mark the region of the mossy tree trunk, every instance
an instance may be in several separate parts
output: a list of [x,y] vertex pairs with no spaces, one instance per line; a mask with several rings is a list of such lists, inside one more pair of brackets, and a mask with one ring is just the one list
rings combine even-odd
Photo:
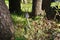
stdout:
[[14,34],[14,29],[13,24],[11,20],[10,13],[6,5],[5,4],[4,0],[0,0],[0,40],[14,40],[14,36],[13,38]]

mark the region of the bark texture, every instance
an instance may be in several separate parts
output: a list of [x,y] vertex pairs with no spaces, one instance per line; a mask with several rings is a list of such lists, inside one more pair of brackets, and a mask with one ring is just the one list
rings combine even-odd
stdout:
[[42,0],[33,0],[32,11],[32,16],[35,16],[40,15],[40,14],[42,10],[41,11],[42,5]]
[[5,4],[4,0],[0,0],[0,40],[13,40],[14,39],[13,35],[14,37],[13,33],[14,35],[14,30],[12,21],[11,20],[10,13],[6,5]]

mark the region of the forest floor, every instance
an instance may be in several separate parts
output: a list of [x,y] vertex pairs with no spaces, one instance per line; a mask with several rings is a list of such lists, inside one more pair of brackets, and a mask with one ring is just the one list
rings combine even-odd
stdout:
[[[24,13],[25,13],[27,9],[27,12],[31,12],[32,10],[32,3],[27,4],[23,4],[22,2],[21,7],[21,9],[23,13],[21,14],[23,15],[17,15],[17,13],[13,14],[15,13],[11,13],[11,15],[13,22],[15,26],[15,40],[34,40],[34,39],[38,40],[42,38],[42,40],[53,40],[55,37],[57,40],[56,36],[60,37],[60,23],[55,22],[57,21],[46,20],[43,16],[43,19],[42,16],[37,16],[34,20],[31,18],[26,19],[28,18],[26,18]],[[8,3],[9,5],[8,1],[5,1],[9,9]]]

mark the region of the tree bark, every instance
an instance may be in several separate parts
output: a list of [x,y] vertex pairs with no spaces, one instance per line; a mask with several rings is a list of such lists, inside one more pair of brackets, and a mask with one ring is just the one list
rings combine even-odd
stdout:
[[20,13],[21,9],[20,1],[22,0],[9,0],[9,9],[11,13],[17,12],[15,13]]
[[42,10],[41,7],[42,9],[42,0],[33,0],[32,11],[32,16],[35,16],[40,15],[40,14]]
[[55,13],[57,12],[53,11],[56,9],[55,8],[51,8],[50,6],[52,1],[53,2],[55,1],[53,0],[43,0],[42,3],[42,10],[45,10],[47,19],[50,19],[48,20],[53,19],[54,19]]
[[4,0],[0,0],[0,40],[14,40],[14,36],[13,38],[14,34],[14,29],[13,24],[11,20],[10,13],[6,5],[5,4]]

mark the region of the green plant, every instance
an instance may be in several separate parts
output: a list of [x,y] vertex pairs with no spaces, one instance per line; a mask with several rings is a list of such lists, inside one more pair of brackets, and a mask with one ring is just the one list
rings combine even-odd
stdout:
[[56,19],[57,15],[60,16],[60,12],[59,14],[60,10],[59,11],[60,7],[60,2],[58,1],[54,2],[52,2],[51,5],[52,8],[55,8],[56,14],[54,18],[54,20],[59,21]]

